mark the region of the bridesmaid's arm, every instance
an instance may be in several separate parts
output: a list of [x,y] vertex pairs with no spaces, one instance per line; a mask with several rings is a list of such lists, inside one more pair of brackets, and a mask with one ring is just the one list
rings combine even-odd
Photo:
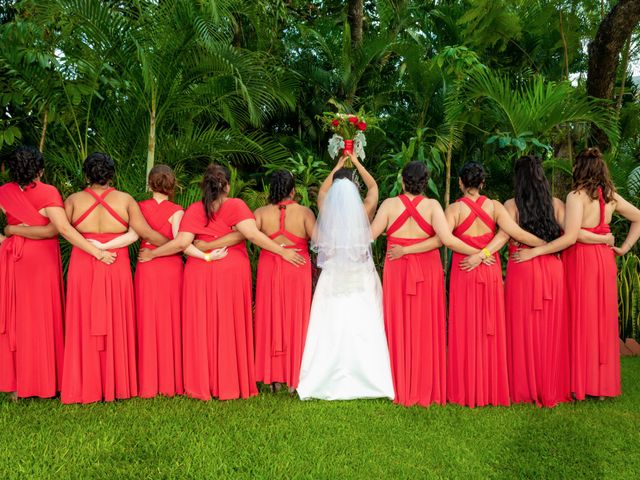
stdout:
[[610,233],[602,235],[582,229],[580,229],[578,233],[577,241],[581,243],[588,244],[605,244],[613,247],[615,244],[615,239],[614,234]]
[[[487,257],[482,251],[477,254],[468,256],[460,262],[460,267],[466,271],[470,271],[474,269],[482,263],[490,265],[495,263],[495,259],[494,254],[502,249],[511,238],[502,228],[499,231],[485,248],[491,256]],[[517,208],[514,199],[510,199],[505,202],[504,207],[507,212],[515,221],[517,217]]]
[[34,240],[48,239],[56,237],[58,235],[58,231],[53,223],[49,223],[48,225],[44,226],[13,225],[7,225],[4,230],[6,237],[9,237],[15,235]]
[[467,244],[452,234],[452,230],[455,223],[455,218],[457,214],[458,205],[450,205],[447,209],[447,215],[443,212],[442,208],[438,202],[434,200],[430,200],[432,203],[432,225],[438,237],[445,246],[455,252],[467,255],[471,255],[478,252],[478,249]]
[[613,198],[616,200],[616,212],[617,212],[631,222],[630,228],[626,238],[622,245],[619,247],[612,247],[615,253],[620,256],[625,254],[633,247],[640,237],[640,210],[616,193]]
[[[218,260],[226,257],[227,253],[226,248],[213,247],[207,257],[207,252],[199,250],[192,242],[183,252],[188,256],[189,256],[207,261]],[[176,238],[179,234],[179,230],[180,224],[184,215],[184,211],[181,210],[173,214],[169,220],[171,224],[173,237]]]
[[159,257],[175,255],[177,253],[185,251],[192,243],[195,237],[195,234],[188,232],[179,232],[176,238],[155,249],[141,249],[138,258],[140,262],[145,262]]
[[197,240],[194,243],[194,247],[201,251],[205,252],[210,251],[216,249],[224,248],[236,245],[245,241],[245,237],[238,231],[234,231],[222,237],[208,242]]
[[[67,215],[62,207],[47,207],[45,210],[46,215],[62,236],[74,246],[82,250],[106,264],[112,264],[116,259],[116,254],[111,252],[103,251],[99,249],[90,243],[70,224]],[[73,206],[65,203],[65,209],[69,212],[73,212]]]
[[130,225],[142,239],[156,246],[162,246],[170,240],[168,239],[150,227],[150,226],[144,217],[137,202],[131,197],[129,197],[128,209],[129,219],[129,223]]
[[288,262],[296,266],[304,265],[306,262],[305,258],[298,254],[295,249],[288,249],[281,246],[271,239],[258,229],[255,220],[252,218],[237,223],[236,227],[240,233],[242,233],[245,238],[255,245],[277,255],[279,255]]
[[567,197],[565,212],[565,231],[563,235],[552,241],[544,245],[529,249],[525,249],[519,250],[512,255],[512,259],[518,262],[526,261],[541,255],[551,254],[563,250],[572,245],[577,241],[582,222],[583,210],[583,205],[582,201],[579,197],[580,193],[576,192],[570,192]]
[[400,258],[407,254],[422,253],[440,248],[443,244],[439,237],[437,236],[430,237],[423,241],[409,246],[394,245],[389,248],[388,255],[389,260],[395,260]]
[[536,236],[524,230],[519,226],[500,202],[493,200],[493,203],[495,212],[496,222],[504,232],[517,241],[526,245],[535,247],[540,246],[545,244],[545,242]]
[[134,243],[140,238],[133,228],[129,228],[127,232],[107,242],[103,243],[92,239],[87,240],[98,248],[102,250],[110,250],[128,247],[130,245]]

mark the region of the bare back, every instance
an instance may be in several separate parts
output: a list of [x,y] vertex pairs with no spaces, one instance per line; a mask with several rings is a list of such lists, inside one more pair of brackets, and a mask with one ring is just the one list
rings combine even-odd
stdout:
[[[114,190],[109,192],[103,197],[103,201],[121,218],[123,222],[121,222],[110,212],[108,208],[98,202],[94,196],[85,191],[78,192],[68,197],[65,203],[65,209],[70,222],[82,233],[122,233],[128,230],[124,223],[129,223],[129,207],[132,197],[124,192]],[[93,190],[99,196],[104,193],[104,190]],[[91,209],[90,213],[86,214]]]
[[[599,199],[591,199],[585,190],[578,190],[576,193],[583,206],[583,211],[581,227],[584,228],[596,228],[600,223],[600,206]],[[605,214],[604,223],[608,224],[612,221],[613,212],[616,210],[617,202],[614,200],[605,205]]]
[[[302,239],[308,239],[311,237],[315,223],[315,218],[311,210],[296,203],[285,204],[284,219],[284,229],[288,232]],[[267,236],[271,236],[277,233],[280,229],[281,213],[281,206],[271,204],[260,208],[255,211],[256,220],[258,228]],[[272,240],[278,243],[288,245],[294,244],[285,235],[279,235]]]

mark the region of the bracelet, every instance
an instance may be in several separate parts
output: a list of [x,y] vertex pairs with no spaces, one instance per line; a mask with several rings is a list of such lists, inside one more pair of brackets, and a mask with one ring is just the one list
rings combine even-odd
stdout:
[[204,259],[206,262],[210,262],[212,261],[211,256],[211,254],[209,253],[205,253],[204,255]]
[[490,258],[492,255],[490,251],[489,251],[486,247],[481,249],[481,252],[484,254],[485,258]]

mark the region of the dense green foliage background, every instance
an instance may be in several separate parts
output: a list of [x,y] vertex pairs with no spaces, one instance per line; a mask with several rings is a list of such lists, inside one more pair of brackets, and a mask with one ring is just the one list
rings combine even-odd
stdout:
[[[614,99],[596,101],[586,96],[587,46],[603,18],[617,2],[588,0],[305,0],[19,0],[0,0],[0,162],[20,143],[38,144],[46,155],[46,181],[57,185],[65,196],[83,187],[82,162],[89,151],[107,151],[117,162],[116,186],[143,199],[146,173],[154,163],[165,163],[176,169],[182,188],[176,200],[185,205],[199,198],[198,183],[205,165],[213,161],[229,166],[233,174],[233,193],[255,208],[264,203],[267,173],[280,167],[295,172],[301,202],[313,206],[318,185],[332,165],[326,150],[328,136],[316,116],[330,110],[365,111],[378,119],[368,131],[367,164],[380,184],[382,198],[399,193],[398,171],[411,159],[427,162],[433,175],[428,193],[446,204],[457,197],[456,170],[467,160],[481,161],[489,171],[488,193],[504,200],[511,195],[512,160],[531,151],[545,156],[555,195],[564,196],[570,183],[571,160],[577,150],[592,145],[592,125],[604,131],[612,145],[606,155],[621,194],[639,201],[640,105],[630,71],[638,57],[637,28],[621,54]],[[630,289],[630,305],[640,304],[639,287]],[[615,221],[615,233],[624,235],[624,223]],[[375,255],[381,260],[383,244],[378,242]]]

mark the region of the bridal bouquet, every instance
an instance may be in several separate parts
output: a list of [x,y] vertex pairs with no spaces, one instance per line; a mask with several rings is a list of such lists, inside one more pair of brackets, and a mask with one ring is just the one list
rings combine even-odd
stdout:
[[351,114],[326,112],[318,118],[321,120],[326,130],[333,132],[333,136],[329,139],[328,148],[329,155],[334,159],[342,152],[344,154],[355,153],[361,160],[365,160],[365,154],[366,138],[364,133],[367,128],[367,117],[361,112],[357,114]]

